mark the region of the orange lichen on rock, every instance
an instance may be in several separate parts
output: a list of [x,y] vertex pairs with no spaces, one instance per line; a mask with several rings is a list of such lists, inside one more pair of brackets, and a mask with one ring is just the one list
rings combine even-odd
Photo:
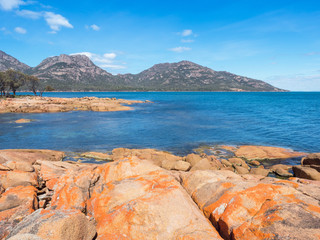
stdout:
[[[308,232],[309,239],[314,239],[320,228],[320,217],[317,196],[320,192],[320,187],[312,186],[304,186],[294,182],[269,178],[261,180],[257,179],[251,179],[247,180],[243,177],[241,181],[236,177],[230,174],[228,178],[217,180],[220,177],[218,172],[199,171],[198,172],[186,173],[182,176],[182,184],[191,195],[199,207],[219,231],[221,236],[225,239],[272,239],[276,237],[280,239],[304,239],[302,232]],[[307,222],[312,223],[312,226],[308,226]]]
[[0,239],[3,239],[10,231],[13,227],[25,217],[30,214],[37,209],[38,209],[37,190],[34,186],[18,186],[17,187],[11,188],[6,191],[1,195],[0,200]]
[[70,172],[59,179],[55,187],[55,192],[52,198],[51,204],[51,208],[58,209],[79,209],[95,219],[97,226],[98,239],[177,239],[188,236],[192,239],[221,239],[219,235],[213,227],[198,209],[191,199],[177,181],[169,173],[147,161],[141,160],[136,160],[134,157],[130,159],[124,159],[88,169],[83,169],[79,171]]

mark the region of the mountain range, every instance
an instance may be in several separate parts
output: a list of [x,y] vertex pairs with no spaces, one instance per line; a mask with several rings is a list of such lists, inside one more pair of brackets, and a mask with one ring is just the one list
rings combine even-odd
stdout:
[[268,91],[285,91],[262,81],[241,76],[224,71],[216,71],[189,61],[182,61],[175,63],[165,63],[157,64],[148,69],[136,74],[123,74],[113,75],[95,65],[86,55],[68,55],[62,54],[59,56],[50,57],[45,59],[37,67],[31,67],[23,63],[2,51],[0,51],[0,71],[4,71],[11,68],[27,74],[34,75],[40,79],[43,86],[50,86],[59,91]]

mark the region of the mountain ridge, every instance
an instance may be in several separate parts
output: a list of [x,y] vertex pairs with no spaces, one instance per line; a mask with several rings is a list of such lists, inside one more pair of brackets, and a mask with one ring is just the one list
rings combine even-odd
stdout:
[[49,57],[45,59],[38,65],[34,67],[30,67],[4,52],[0,51],[0,72],[11,68],[28,74],[37,76],[41,81],[42,85],[49,85],[57,90],[66,91],[266,91],[268,92],[273,91],[277,92],[286,90],[277,88],[263,81],[250,78],[223,71],[217,71],[186,60],[173,63],[159,63],[139,73],[135,74],[130,73],[113,75],[97,66],[86,55],[70,55],[62,54],[58,56]]

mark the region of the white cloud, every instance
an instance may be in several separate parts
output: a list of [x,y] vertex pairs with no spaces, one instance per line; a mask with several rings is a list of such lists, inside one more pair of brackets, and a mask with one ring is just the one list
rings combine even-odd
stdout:
[[195,41],[192,39],[181,39],[181,42],[184,43],[191,43]]
[[100,27],[95,24],[93,24],[89,27],[95,31],[99,31],[100,29]]
[[22,17],[34,19],[38,19],[43,16],[43,13],[42,12],[38,12],[27,10],[23,10],[19,11],[20,10],[16,11],[16,14]]
[[182,52],[191,50],[191,48],[187,47],[177,47],[169,49],[171,51],[181,53]]
[[50,28],[54,31],[50,33],[55,33],[61,29],[61,27],[73,28],[73,27],[66,18],[59,14],[56,14],[52,12],[44,12],[44,16],[45,20],[50,27]]
[[105,57],[103,58],[112,59],[116,58],[117,55],[114,53],[105,53],[103,56]]
[[193,34],[193,31],[190,29],[186,29],[187,30],[183,30],[181,33],[182,36],[184,37],[189,36]]
[[20,0],[0,0],[0,8],[6,11],[9,11],[15,8],[17,8],[21,5],[25,5],[26,3],[24,1]]
[[27,32],[27,30],[21,27],[17,27],[13,30],[16,30],[14,31],[20,34],[26,34]]
[[125,69],[126,67],[122,65],[114,64],[114,60],[117,56],[117,54],[115,53],[106,53],[102,55],[89,52],[82,52],[78,53],[74,53],[69,55],[84,55],[88,57],[89,58],[100,67],[102,68],[121,69]]

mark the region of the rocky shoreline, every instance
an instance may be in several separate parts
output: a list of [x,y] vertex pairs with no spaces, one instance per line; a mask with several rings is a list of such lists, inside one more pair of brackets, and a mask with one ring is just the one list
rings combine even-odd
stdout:
[[[109,153],[86,152],[81,154],[72,161],[68,161],[64,152],[49,150],[0,150],[0,239],[29,239],[33,240],[46,239],[162,239],[310,239],[320,239],[320,153],[309,154],[296,152],[281,148],[258,146],[241,146],[237,147],[221,146],[209,154],[204,149],[186,156],[176,156],[170,153],[153,149],[132,149],[118,148]],[[264,160],[298,158],[302,160],[299,166],[276,165],[269,168],[264,167]],[[101,164],[85,163],[84,159],[94,159]],[[287,179],[281,179],[267,176],[271,172]]]
[[126,111],[134,109],[133,108],[125,105],[130,105],[138,103],[145,103],[150,101],[124,100],[125,99],[108,98],[88,97],[76,98],[67,98],[28,96],[27,97],[11,98],[6,98],[0,99],[0,113],[43,113],[58,112],[81,111]]

